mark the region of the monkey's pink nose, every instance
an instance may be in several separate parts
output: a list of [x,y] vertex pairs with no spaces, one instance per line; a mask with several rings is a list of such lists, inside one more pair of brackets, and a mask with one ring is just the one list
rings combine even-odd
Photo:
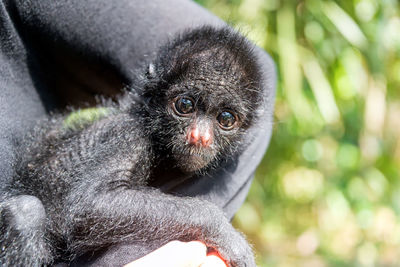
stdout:
[[188,143],[192,145],[197,145],[195,146],[201,145],[204,147],[208,147],[212,142],[212,137],[208,128],[204,132],[200,133],[199,129],[196,127],[189,130],[188,139]]

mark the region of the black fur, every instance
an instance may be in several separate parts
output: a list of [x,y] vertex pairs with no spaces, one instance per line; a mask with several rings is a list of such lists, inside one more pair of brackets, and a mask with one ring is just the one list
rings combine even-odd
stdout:
[[[261,77],[251,46],[245,39],[235,32],[226,28],[203,27],[185,32],[160,49],[158,56],[135,86],[141,89],[139,97],[127,91],[121,98],[118,104],[103,104],[101,114],[94,120],[70,122],[71,115],[55,116],[40,125],[24,143],[14,179],[0,198],[0,266],[33,266],[50,265],[60,261],[69,261],[85,253],[97,251],[117,243],[127,242],[139,244],[144,243],[155,249],[173,240],[201,240],[210,248],[217,250],[232,266],[255,266],[253,254],[245,239],[234,229],[221,211],[211,203],[194,198],[185,198],[168,194],[168,185],[173,180],[175,184],[187,179],[195,179],[197,175],[218,167],[223,159],[231,157],[240,150],[246,130],[253,122],[261,99],[260,85]],[[194,122],[205,123],[211,128],[213,139],[209,146],[196,146],[187,143],[187,130]],[[178,116],[173,109],[174,102],[181,95],[194,100],[195,112],[189,116]],[[218,126],[217,116],[225,109],[235,114],[238,121],[233,129],[225,130]]]

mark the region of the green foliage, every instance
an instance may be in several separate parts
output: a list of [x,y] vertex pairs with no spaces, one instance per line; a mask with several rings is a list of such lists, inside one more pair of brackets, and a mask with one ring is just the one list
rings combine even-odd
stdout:
[[400,243],[400,89],[400,15],[399,2],[395,0],[236,0],[197,0],[202,5],[239,28],[252,40],[271,54],[277,64],[278,78],[274,133],[269,149],[256,174],[256,178],[246,202],[234,220],[235,225],[245,232],[255,246],[260,266],[397,266],[399,261]]

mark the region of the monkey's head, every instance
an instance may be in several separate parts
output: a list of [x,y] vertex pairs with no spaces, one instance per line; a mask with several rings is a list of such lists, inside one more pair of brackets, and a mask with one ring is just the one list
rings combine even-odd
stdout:
[[261,76],[258,65],[252,51],[252,47],[247,40],[237,33],[227,28],[217,29],[210,27],[202,27],[185,33],[179,36],[173,41],[162,47],[155,63],[150,65],[147,75],[148,80],[144,90],[144,95],[147,100],[146,110],[148,114],[147,127],[157,150],[162,152],[162,157],[168,160],[175,167],[186,173],[198,172],[212,166],[221,159],[228,158],[234,154],[243,142],[243,137],[246,130],[252,123],[256,116],[257,110],[262,100],[261,85]]

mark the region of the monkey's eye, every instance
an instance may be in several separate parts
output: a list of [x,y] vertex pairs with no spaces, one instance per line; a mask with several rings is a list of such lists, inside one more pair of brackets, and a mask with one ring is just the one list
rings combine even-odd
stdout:
[[227,130],[231,130],[234,126],[237,120],[236,116],[230,112],[228,111],[224,111],[220,113],[217,118],[219,124],[222,129]]
[[185,97],[180,97],[178,98],[177,98],[174,104],[174,109],[178,115],[186,115],[194,112],[194,105],[193,101],[189,98]]

